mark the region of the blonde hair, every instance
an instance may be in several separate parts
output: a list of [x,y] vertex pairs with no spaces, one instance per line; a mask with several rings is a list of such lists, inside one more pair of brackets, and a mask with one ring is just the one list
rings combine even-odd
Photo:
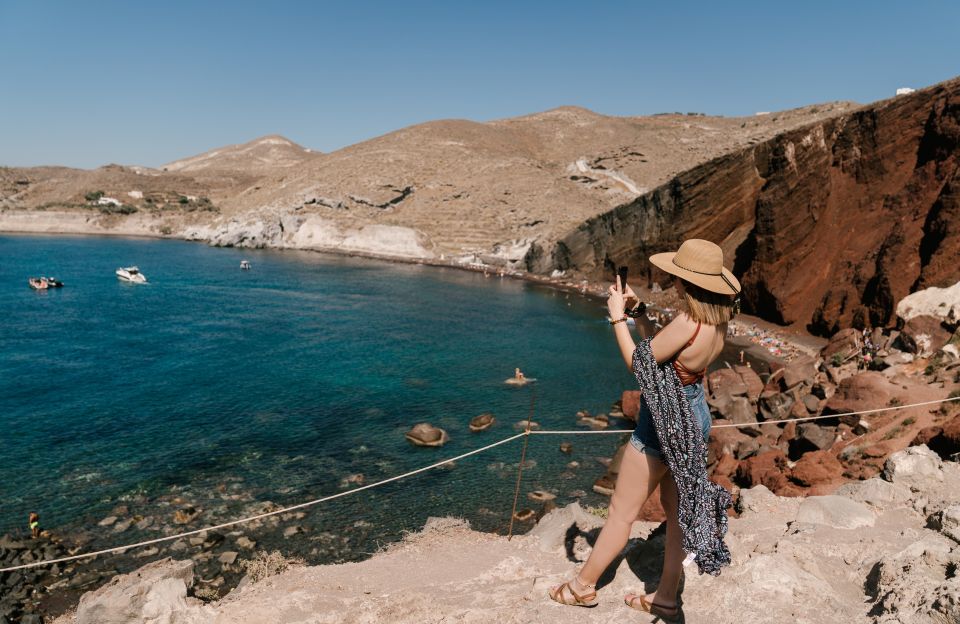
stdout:
[[732,296],[713,292],[681,279],[684,290],[683,298],[687,314],[695,321],[711,325],[719,325],[727,323],[732,319],[735,313],[733,307],[734,300]]

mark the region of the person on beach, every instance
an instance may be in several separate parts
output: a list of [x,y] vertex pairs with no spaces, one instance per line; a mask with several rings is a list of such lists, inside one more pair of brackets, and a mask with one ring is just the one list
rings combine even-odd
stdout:
[[28,526],[31,532],[31,536],[35,539],[40,537],[41,531],[39,520],[39,515],[35,512],[30,512],[28,519]]
[[[652,264],[674,276],[674,282],[685,308],[647,343],[642,326],[638,325],[643,341],[636,346],[624,321],[626,306],[637,307],[640,301],[630,287],[618,282],[609,288],[608,307],[618,346],[625,363],[640,381],[642,375],[634,368],[643,364],[637,353],[651,353],[657,367],[670,362],[679,380],[673,394],[682,393],[696,422],[685,429],[671,426],[664,431],[655,426],[649,403],[655,404],[659,413],[672,400],[666,387],[655,386],[657,396],[648,396],[649,387],[645,385],[636,426],[624,455],[605,523],[586,562],[572,579],[550,589],[549,598],[566,605],[590,607],[597,604],[596,582],[626,546],[631,528],[645,502],[658,486],[667,526],[664,562],[658,586],[651,594],[626,594],[626,605],[670,621],[677,621],[681,615],[678,593],[685,558],[686,528],[682,528],[678,516],[680,497],[676,483],[690,484],[672,473],[664,457],[675,458],[670,436],[685,433],[696,439],[696,431],[702,435],[704,447],[695,439],[697,448],[704,450],[711,426],[711,416],[705,399],[703,381],[707,368],[720,354],[723,348],[728,324],[734,314],[734,298],[740,291],[739,281],[723,266],[722,250],[711,242],[693,239],[684,242],[677,253],[656,254],[649,259]],[[721,543],[726,524],[725,507],[712,518],[722,526],[711,536],[719,539],[719,554],[706,571],[716,575],[720,566],[729,563],[729,553]],[[688,554],[688,559],[710,559],[708,550]],[[725,493],[718,490],[713,492],[722,502]],[[671,456],[660,445],[671,447]],[[684,488],[685,497],[690,496],[690,488]],[[703,572],[705,562],[697,560]],[[707,481],[704,466],[702,480]],[[689,522],[689,513],[682,516]]]

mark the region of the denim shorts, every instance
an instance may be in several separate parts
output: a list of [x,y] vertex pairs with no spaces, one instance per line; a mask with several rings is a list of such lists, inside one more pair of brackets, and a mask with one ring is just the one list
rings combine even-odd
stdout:
[[[659,460],[663,460],[660,443],[654,425],[652,417],[646,402],[641,395],[640,408],[636,427],[629,441],[634,448]],[[712,421],[710,411],[706,401],[703,384],[696,383],[682,388],[695,418],[699,421],[705,443],[709,440],[709,435]]]

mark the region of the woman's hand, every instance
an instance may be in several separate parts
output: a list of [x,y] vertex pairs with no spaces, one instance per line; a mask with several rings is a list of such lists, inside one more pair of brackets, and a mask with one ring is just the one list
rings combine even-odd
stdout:
[[629,285],[624,285],[624,290],[623,290],[625,309],[632,309],[641,302],[638,297]]
[[616,283],[610,286],[608,290],[609,295],[607,302],[608,310],[610,319],[614,321],[624,317],[625,306],[624,295],[620,289],[620,283],[619,276],[616,276]]

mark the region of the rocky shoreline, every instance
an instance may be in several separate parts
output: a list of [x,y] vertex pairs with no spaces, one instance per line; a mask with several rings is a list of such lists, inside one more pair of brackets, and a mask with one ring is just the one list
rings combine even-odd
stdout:
[[[250,624],[262,622],[406,622],[443,621],[523,623],[548,619],[554,622],[605,622],[632,615],[620,597],[626,592],[655,587],[663,545],[663,526],[648,522],[635,523],[624,555],[600,581],[600,606],[590,610],[565,608],[546,599],[547,588],[568,578],[588,553],[602,519],[573,504],[546,514],[530,533],[512,539],[474,531],[460,519],[433,519],[422,529],[360,563],[308,567],[265,562],[224,598],[208,602],[192,562],[163,559],[83,596],[76,610],[56,620],[60,624],[157,622]],[[681,589],[687,621],[738,622],[817,622],[885,623],[954,622],[960,614],[960,510],[954,493],[960,490],[960,463],[944,461],[924,445],[895,453],[885,461],[881,476],[846,485],[831,495],[791,498],[778,496],[762,485],[741,491],[727,538],[734,562],[717,577],[688,575]]]

